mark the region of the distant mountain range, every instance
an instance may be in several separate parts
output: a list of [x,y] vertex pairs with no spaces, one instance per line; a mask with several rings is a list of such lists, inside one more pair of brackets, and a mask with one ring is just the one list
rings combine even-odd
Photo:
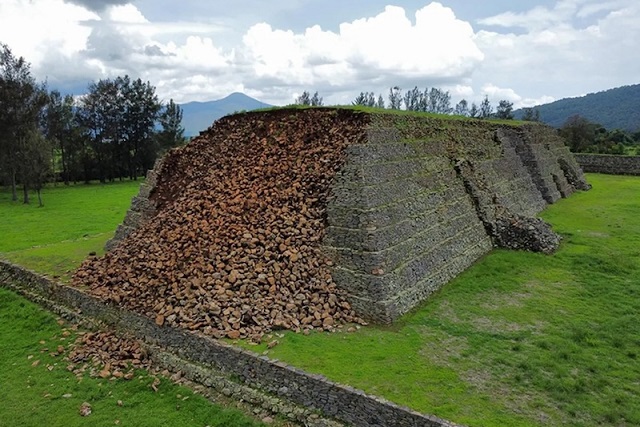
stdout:
[[205,130],[212,125],[214,121],[226,115],[241,111],[248,111],[263,108],[271,107],[271,105],[262,102],[241,93],[234,93],[222,99],[208,102],[191,102],[179,105],[183,110],[183,119],[182,123],[185,129],[185,136],[197,136],[199,132]]
[[[541,121],[554,127],[561,127],[570,116],[579,115],[593,122],[601,125],[608,130],[619,129],[634,132],[640,130],[640,84],[624,86],[580,97],[563,99],[535,107],[539,110]],[[514,111],[515,118],[522,118],[523,110]]]

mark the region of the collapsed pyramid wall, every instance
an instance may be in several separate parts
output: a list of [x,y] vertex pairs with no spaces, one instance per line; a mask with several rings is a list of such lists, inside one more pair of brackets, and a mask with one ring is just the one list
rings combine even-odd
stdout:
[[168,153],[157,172],[156,184],[146,200],[154,213],[101,258],[87,259],[74,275],[72,284],[85,287],[89,293],[106,301],[156,319],[156,323],[197,330],[214,337],[247,338],[258,341],[271,329],[332,330],[336,324],[359,321],[341,290],[333,283],[329,263],[319,246],[325,227],[325,208],[333,177],[344,161],[344,146],[366,139],[367,116],[344,110],[323,110],[262,112],[223,118],[189,144]]
[[[330,271],[333,279],[360,316],[377,321],[390,322],[409,310],[488,252],[497,242],[495,231],[498,219],[511,221],[534,216],[548,204],[588,186],[575,160],[552,129],[539,125],[508,125],[492,122],[434,118],[426,116],[359,113],[347,110],[315,109],[254,113],[220,122],[205,132],[195,144],[169,153],[153,174],[153,188],[144,188],[132,207],[138,210],[128,216],[143,224],[151,219],[156,225],[146,229],[158,233],[170,215],[187,215],[172,204],[181,198],[188,187],[192,198],[213,182],[210,175],[229,180],[228,174],[256,174],[246,150],[230,148],[226,138],[252,152],[251,156],[261,156],[260,140],[274,140],[283,147],[318,144],[313,139],[340,140],[333,147],[334,176],[324,174],[320,186],[329,184],[330,196],[315,202],[316,226],[324,227],[309,245],[317,245],[333,262]],[[115,257],[120,263],[145,248],[138,243],[144,236],[137,235],[122,245],[135,247],[132,251],[120,250]],[[289,180],[290,170],[270,164],[268,180]],[[232,169],[220,174],[220,156],[237,156]],[[289,164],[312,171],[316,159],[306,158]],[[81,281],[105,268],[88,266],[78,277]],[[201,150],[206,159],[197,162],[214,168],[194,167],[194,150]],[[225,269],[213,274],[217,283],[230,279]],[[255,199],[239,192],[231,204]],[[299,200],[286,204],[294,210],[306,205]],[[162,238],[153,242],[155,253],[161,253]],[[250,226],[259,228],[262,220],[258,216],[250,221]],[[225,194],[207,194],[208,198],[230,198]],[[215,202],[215,209],[228,209],[228,204]],[[305,255],[325,258],[314,250]],[[130,221],[127,231],[135,230],[134,221]],[[244,281],[252,286],[251,272]],[[350,128],[346,133],[339,130],[342,125]],[[114,284],[113,277],[100,280]],[[313,262],[324,266],[324,258]],[[299,127],[294,133],[286,127]],[[240,211],[252,208],[243,204]]]

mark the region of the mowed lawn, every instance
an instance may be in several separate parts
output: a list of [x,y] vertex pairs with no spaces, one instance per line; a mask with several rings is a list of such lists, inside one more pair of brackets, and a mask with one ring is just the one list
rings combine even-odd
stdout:
[[[66,349],[80,331],[76,331],[36,305],[0,287],[0,426],[104,426],[113,425],[142,427],[151,426],[194,426],[247,427],[265,425],[235,409],[215,405],[191,390],[174,384],[167,379],[139,370],[133,380],[91,378],[87,375],[80,379],[67,370],[68,362],[56,350],[60,345]],[[127,181],[103,185],[99,184],[51,187],[43,191],[45,207],[10,202],[10,193],[0,192],[0,258],[4,258],[40,272],[65,279],[90,252],[102,253],[105,242],[112,237],[116,226],[121,222],[133,196],[138,192],[140,182]],[[92,413],[86,417],[80,416],[80,408],[86,401],[91,407]],[[287,424],[277,420],[275,425],[282,426]]]
[[[640,220],[640,177],[592,175],[587,176],[594,188],[557,203],[541,214],[564,237],[560,251],[553,256],[501,250],[493,251],[417,309],[391,327],[367,326],[354,332],[318,333],[307,336],[291,333],[278,334],[276,347],[241,345],[308,370],[421,411],[472,426],[543,426],[552,425],[585,426],[601,425],[622,426],[640,425]],[[83,258],[61,257],[61,253],[98,251],[102,243],[86,241],[83,235],[99,235],[104,242],[122,218],[129,200],[123,201],[123,207],[110,230],[77,232],[72,222],[83,223],[79,210],[60,205],[61,212],[54,210],[54,194],[45,194],[45,208],[51,211],[38,219],[47,222],[57,237],[41,236],[40,248],[1,246],[4,255],[45,273],[67,271]],[[30,209],[9,204],[4,193],[0,202],[0,237],[8,223],[20,223],[26,235],[30,221],[18,218]],[[87,197],[97,203],[101,193],[89,193]],[[65,236],[61,227],[75,234]],[[39,253],[48,247],[56,250]],[[108,204],[94,203],[107,209]]]
[[48,187],[43,190],[44,207],[38,207],[37,199],[33,196],[31,204],[25,205],[20,202],[11,202],[11,194],[6,189],[0,192],[0,256],[10,261],[51,276],[59,276],[62,280],[70,278],[70,273],[90,252],[103,253],[103,246],[113,235],[118,224],[121,223],[134,195],[138,193],[141,181],[124,181],[105,184],[96,183],[68,186],[60,185]]
[[[502,250],[493,251],[417,309],[390,327],[368,326],[351,333],[322,333],[306,336],[289,333],[277,338],[280,344],[267,352],[270,356],[418,410],[471,426],[640,426],[640,177],[588,175],[593,190],[576,194],[549,207],[542,215],[564,239],[560,250],[554,256]],[[256,351],[267,351],[261,345]]]
[[[211,404],[208,400],[185,387],[179,386],[162,377],[152,375],[140,369],[132,380],[91,378],[87,375],[79,379],[67,369],[68,363],[57,350],[61,345],[66,350],[78,332],[56,319],[53,315],[7,290],[0,288],[0,426],[40,427],[124,426],[135,427],[162,426],[167,427],[258,427],[262,424],[248,417],[238,410]],[[91,414],[82,417],[80,410],[84,403],[90,404]]]

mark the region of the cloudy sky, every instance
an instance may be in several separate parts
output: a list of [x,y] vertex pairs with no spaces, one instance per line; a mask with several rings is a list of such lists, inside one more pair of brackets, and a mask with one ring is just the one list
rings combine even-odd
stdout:
[[439,87],[450,91],[455,100],[480,101],[486,93],[495,102],[506,98],[521,107],[640,82],[640,57],[637,53],[640,36],[640,0],[443,0],[436,2],[425,0],[252,0],[216,1],[186,0],[0,0],[0,41],[31,63],[35,76],[65,93],[82,94],[90,81],[127,74],[152,82],[161,98],[183,102],[219,99],[237,90],[266,102],[281,105],[289,103],[304,90],[319,91],[327,104],[350,103],[361,90],[387,94],[390,86],[411,87]]

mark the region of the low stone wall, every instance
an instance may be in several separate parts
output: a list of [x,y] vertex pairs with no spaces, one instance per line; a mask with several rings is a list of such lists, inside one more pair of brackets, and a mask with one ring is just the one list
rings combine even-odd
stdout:
[[621,175],[640,175],[640,156],[626,156],[610,155],[588,154],[573,154],[576,160],[585,172]]
[[156,214],[156,204],[149,198],[156,185],[158,177],[162,170],[164,157],[156,161],[153,169],[148,171],[146,177],[145,182],[141,184],[138,195],[134,196],[130,206],[122,223],[118,225],[114,237],[105,243],[105,250],[110,251],[121,241],[128,235],[140,227],[146,221]]
[[[190,362],[212,367],[223,373],[236,377],[243,383],[354,426],[371,427],[456,427],[453,423],[432,416],[424,415],[353,388],[335,383],[320,375],[313,375],[288,365],[195,333],[166,326],[160,327],[151,319],[108,305],[74,288],[53,282],[37,274],[0,260],[0,286],[14,289],[35,302],[50,307],[53,303],[68,308],[70,316],[85,316],[119,330],[128,332],[149,345],[161,347]],[[205,381],[205,385],[215,386],[216,382]],[[173,362],[180,359],[172,358]]]

